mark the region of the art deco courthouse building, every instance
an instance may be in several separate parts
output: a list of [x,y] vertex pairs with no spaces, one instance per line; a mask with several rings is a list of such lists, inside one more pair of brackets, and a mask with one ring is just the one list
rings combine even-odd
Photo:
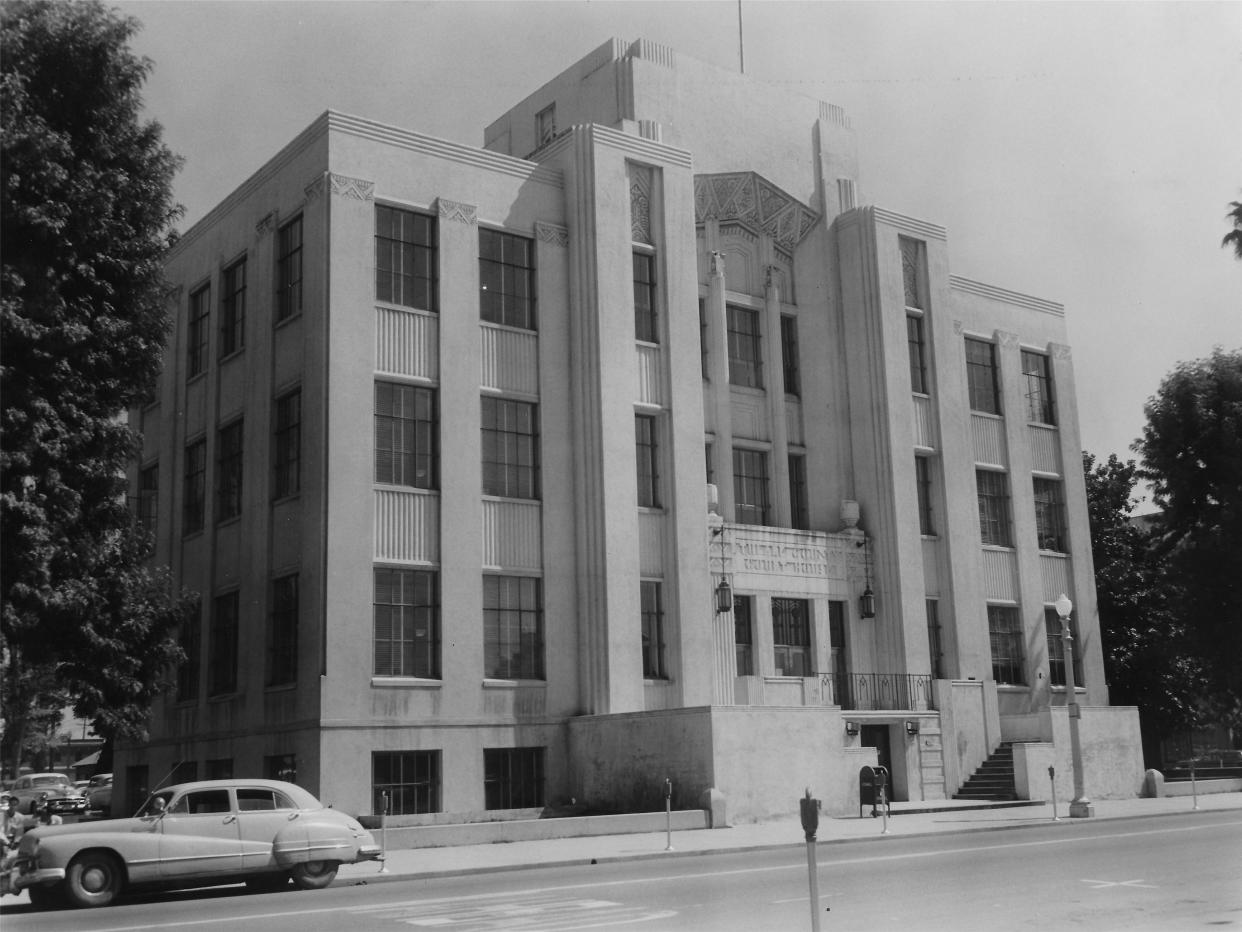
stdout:
[[1070,349],[1060,305],[950,274],[945,229],[863,201],[852,130],[841,109],[687,59],[645,40],[605,44],[491,124],[479,149],[329,111],[183,236],[168,263],[177,319],[156,403],[133,415],[146,440],[133,480],[141,514],[179,581],[202,594],[201,621],[180,633],[189,659],[152,717],[150,743],[120,750],[117,776],[131,796],[166,776],[285,775],[349,812],[376,812],[385,791],[406,823],[511,817],[571,798],[598,807],[660,806],[666,777],[679,807],[713,804],[733,820],[789,812],[807,785],[834,810],[856,807],[859,766],[887,762],[899,800],[950,796],[1001,743],[1014,742],[1016,793],[1046,798],[1047,765],[1056,763],[1062,800],[1070,794],[1064,655],[1054,600],[1064,591],[1075,602],[1075,663],[1090,795],[1134,795],[1142,779],[1135,710],[1108,708],[1095,603]]

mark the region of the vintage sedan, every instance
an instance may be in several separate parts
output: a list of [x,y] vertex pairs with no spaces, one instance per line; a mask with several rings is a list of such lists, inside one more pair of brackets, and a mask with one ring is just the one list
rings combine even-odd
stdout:
[[305,789],[279,781],[238,779],[194,782],[164,788],[152,794],[134,818],[33,828],[22,837],[12,869],[0,879],[5,893],[28,889],[34,905],[52,905],[64,900],[77,907],[104,906],[125,890],[137,888],[178,888],[238,882],[259,890],[280,889],[292,880],[299,889],[325,888],[334,880],[339,864],[378,859],[382,849],[356,819],[323,805]]
[[34,814],[42,801],[51,813],[60,815],[69,814],[80,814],[87,809],[87,800],[84,794],[79,791],[65,774],[51,772],[26,774],[17,779],[8,793],[18,798],[20,810],[26,813]]

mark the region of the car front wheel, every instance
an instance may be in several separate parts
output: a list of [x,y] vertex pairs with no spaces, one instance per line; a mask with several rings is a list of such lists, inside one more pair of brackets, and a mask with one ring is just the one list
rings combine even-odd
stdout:
[[338,866],[337,862],[331,861],[310,861],[292,866],[291,874],[295,885],[301,889],[320,889],[325,888],[331,884],[336,875]]
[[108,852],[92,851],[81,854],[71,862],[66,872],[64,889],[66,897],[71,904],[78,907],[99,907],[109,905],[120,891],[122,884],[122,868],[118,860]]

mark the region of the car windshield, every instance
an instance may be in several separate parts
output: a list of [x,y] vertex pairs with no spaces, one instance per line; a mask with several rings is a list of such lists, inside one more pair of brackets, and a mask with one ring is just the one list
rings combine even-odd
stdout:
[[52,775],[42,776],[32,778],[32,785],[36,786],[57,785],[68,784],[68,778]]

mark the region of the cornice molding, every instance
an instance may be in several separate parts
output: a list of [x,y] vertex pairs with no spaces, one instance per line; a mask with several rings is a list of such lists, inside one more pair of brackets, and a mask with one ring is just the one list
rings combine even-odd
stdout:
[[1060,317],[1064,317],[1064,306],[1059,303],[1042,299],[964,278],[960,276],[949,275],[950,286],[953,290],[973,294],[1012,305],[1019,306]]
[[871,212],[876,223],[881,223],[921,237],[943,241],[947,240],[947,233],[944,227],[925,221],[920,220],[877,206],[873,206],[864,209]]

